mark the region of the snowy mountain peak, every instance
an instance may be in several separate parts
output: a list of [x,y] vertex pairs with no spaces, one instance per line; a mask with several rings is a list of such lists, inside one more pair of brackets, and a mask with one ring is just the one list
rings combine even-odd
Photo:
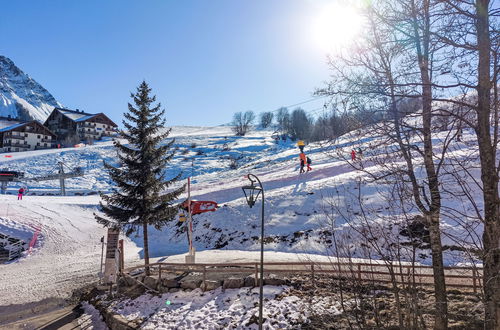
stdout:
[[62,106],[47,90],[28,75],[18,68],[9,58],[0,55],[0,116],[18,118],[25,120],[37,120],[44,122],[54,108]]

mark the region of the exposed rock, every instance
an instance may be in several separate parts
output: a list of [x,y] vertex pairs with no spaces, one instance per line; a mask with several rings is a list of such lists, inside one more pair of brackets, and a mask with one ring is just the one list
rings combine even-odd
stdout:
[[126,285],[128,286],[132,286],[136,284],[136,280],[131,276],[129,275],[125,275],[120,278],[124,279]]
[[264,279],[264,285],[270,285],[277,286],[284,285],[286,281],[284,279],[278,278],[273,274],[270,274],[270,276],[265,278]]
[[134,299],[145,293],[146,289],[143,285],[139,284],[135,284],[137,285],[123,289],[123,293],[132,299]]
[[158,283],[158,279],[154,277],[150,276],[146,276],[143,281],[144,285],[145,285],[149,288],[154,289],[157,287]]
[[172,288],[168,290],[168,292],[173,293],[179,292],[181,289],[179,288]]
[[181,282],[181,288],[186,289],[194,289],[199,288],[202,281],[200,280],[186,280]]
[[[205,291],[214,290],[222,285],[221,281],[217,280],[206,280],[205,283]],[[203,284],[202,285],[203,287]]]
[[162,285],[160,282],[157,287],[157,291],[160,293],[165,293],[169,292],[169,289],[166,287],[162,286]]
[[176,288],[180,287],[180,282],[174,279],[162,279],[162,284],[164,287],[171,288]]
[[241,278],[229,278],[224,280],[223,288],[225,289],[232,288],[240,288],[244,286],[244,280]]
[[255,285],[255,276],[253,275],[249,275],[244,278],[244,286],[247,287],[254,287]]

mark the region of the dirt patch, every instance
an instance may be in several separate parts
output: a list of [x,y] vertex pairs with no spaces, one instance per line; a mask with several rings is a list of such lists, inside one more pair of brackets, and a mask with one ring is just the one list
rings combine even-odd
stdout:
[[[294,289],[287,294],[310,299],[314,296],[327,296],[340,303],[342,313],[338,315],[324,315],[314,314],[309,318],[309,322],[301,325],[302,329],[401,329],[398,315],[400,314],[403,328],[433,328],[434,316],[435,309],[433,292],[426,288],[409,289],[399,288],[398,294],[399,298],[400,313],[398,313],[398,305],[394,289],[386,286],[363,283],[355,283],[351,281],[318,276],[314,288],[306,277],[297,276],[290,279]],[[449,290],[448,295],[448,303],[449,329],[462,329],[466,330],[483,329],[484,307],[480,296],[469,291]]]

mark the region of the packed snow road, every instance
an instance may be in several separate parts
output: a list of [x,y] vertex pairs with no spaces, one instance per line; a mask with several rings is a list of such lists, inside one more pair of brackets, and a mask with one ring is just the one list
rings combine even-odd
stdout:
[[[85,197],[68,197],[26,196],[24,200],[20,201],[14,195],[0,195],[0,221],[7,221],[11,224],[40,227],[41,231],[38,241],[32,253],[8,264],[0,264],[0,306],[38,301],[47,297],[66,298],[71,295],[72,291],[88,283],[97,281],[100,268],[101,245],[100,238],[105,235],[106,229],[97,224],[93,216],[98,197],[93,196]],[[137,246],[126,239],[126,249],[130,252],[137,252]],[[132,263],[138,260],[137,253],[127,253],[127,262]]]

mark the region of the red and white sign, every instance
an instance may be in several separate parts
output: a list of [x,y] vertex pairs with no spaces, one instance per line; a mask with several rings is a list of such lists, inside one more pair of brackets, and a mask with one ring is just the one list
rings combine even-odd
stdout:
[[[191,214],[194,215],[202,213],[207,212],[215,211],[216,210],[218,206],[216,202],[210,201],[191,201]],[[186,210],[188,209],[188,202],[186,201],[182,203],[181,207]]]

